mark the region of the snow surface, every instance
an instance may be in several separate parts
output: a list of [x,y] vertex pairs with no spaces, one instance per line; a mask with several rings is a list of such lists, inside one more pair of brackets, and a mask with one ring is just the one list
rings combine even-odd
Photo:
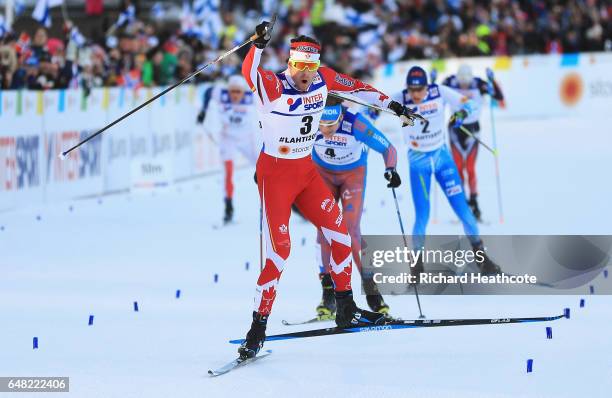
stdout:
[[[557,315],[570,306],[572,317],[550,323],[415,329],[266,343],[273,356],[218,378],[207,377],[207,370],[221,366],[235,357],[236,347],[226,341],[243,337],[249,326],[255,282],[259,265],[258,200],[250,169],[236,172],[236,225],[214,231],[222,216],[222,188],[220,175],[178,184],[164,190],[61,203],[0,213],[0,335],[0,376],[70,376],[70,396],[81,397],[231,397],[235,396],[466,397],[608,397],[612,388],[612,301],[609,296],[578,296],[465,296],[421,297],[423,309],[428,318],[538,316]],[[498,133],[506,223],[498,224],[493,158],[481,149],[478,167],[481,207],[491,225],[481,227],[482,234],[611,234],[609,163],[612,143],[607,123],[569,119],[559,120],[498,121]],[[312,317],[320,296],[313,246],[315,232],[311,226],[293,217],[290,227],[294,246],[281,282],[268,333],[281,333],[308,328],[281,326],[281,319],[300,320]],[[365,234],[399,234],[391,193],[384,185],[382,159],[371,153],[363,228]],[[461,229],[438,190],[437,206],[428,232],[438,234],[461,234]],[[405,182],[399,190],[403,221],[410,232],[414,215],[409,193],[405,152],[401,148],[399,170]],[[414,296],[388,296],[393,315],[408,319],[418,317]],[[595,288],[612,282],[600,275],[594,282]],[[553,340],[546,340],[545,326],[553,326]],[[526,360],[534,359],[533,373],[526,374]],[[32,337],[39,337],[39,349],[32,350]],[[396,145],[403,147],[394,132],[389,133]],[[586,308],[579,308],[579,298],[586,298]],[[90,313],[95,316],[93,327],[87,325]],[[133,312],[133,302],[138,301],[140,312]],[[365,306],[365,298],[357,296],[358,304]],[[482,131],[489,131],[486,119]],[[391,125],[390,118],[379,124]],[[40,395],[21,393],[19,397]]]

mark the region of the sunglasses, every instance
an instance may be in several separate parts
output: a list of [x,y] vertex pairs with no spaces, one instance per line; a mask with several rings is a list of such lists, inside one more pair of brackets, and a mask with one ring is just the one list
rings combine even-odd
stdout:
[[291,60],[290,58],[289,63],[290,65],[299,71],[303,71],[307,70],[311,72],[313,72],[317,71],[320,65],[320,61],[313,62],[311,61],[301,61]]

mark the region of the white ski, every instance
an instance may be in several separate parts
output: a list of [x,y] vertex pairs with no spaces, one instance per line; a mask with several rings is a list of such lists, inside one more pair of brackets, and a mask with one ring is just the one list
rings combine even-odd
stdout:
[[256,361],[262,358],[269,356],[272,352],[272,350],[267,350],[262,353],[252,358],[244,359],[238,358],[227,364],[222,367],[215,370],[208,370],[208,374],[212,377],[220,376],[229,372],[237,368]]

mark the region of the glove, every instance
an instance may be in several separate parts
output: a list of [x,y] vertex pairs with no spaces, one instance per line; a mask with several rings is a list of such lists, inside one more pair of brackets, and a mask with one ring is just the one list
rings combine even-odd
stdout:
[[458,128],[462,126],[464,119],[468,116],[466,111],[464,110],[459,110],[452,115],[450,119],[450,122],[453,128]]
[[206,112],[202,110],[198,113],[197,118],[196,120],[197,124],[202,124],[206,116]]
[[486,68],[486,74],[487,78],[489,81],[493,81],[494,79],[494,73],[492,69],[490,68]]
[[253,176],[253,177],[255,184],[258,184],[257,175],[256,171]]
[[269,33],[270,22],[265,21],[257,25],[255,29],[258,36],[254,41],[255,46],[260,49],[264,49],[267,45],[271,38],[270,31]]
[[389,109],[396,113],[396,114],[402,121],[405,127],[407,125],[412,126],[414,125],[414,121],[418,116],[408,108],[396,101],[391,101],[388,106]]
[[395,168],[387,168],[384,174],[385,179],[390,182],[387,185],[387,187],[392,188],[396,188],[400,186],[401,182],[400,175],[396,172]]

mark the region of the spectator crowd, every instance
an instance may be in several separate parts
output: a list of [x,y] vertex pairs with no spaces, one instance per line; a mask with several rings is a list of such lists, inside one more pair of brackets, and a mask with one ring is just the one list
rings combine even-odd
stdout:
[[[61,34],[50,37],[49,30],[42,24],[32,31],[13,32],[5,28],[0,29],[0,89],[40,89],[112,86],[136,87],[171,84],[185,77],[195,69],[248,38],[257,23],[279,11],[273,39],[263,59],[266,68],[282,70],[288,53],[288,38],[298,34],[312,35],[323,43],[323,62],[345,72],[365,79],[381,64],[410,59],[433,59],[457,56],[512,55],[543,53],[566,53],[612,50],[612,3],[608,0],[289,0],[188,0],[175,2],[179,17],[171,19],[169,2],[151,4],[144,1],[124,0],[116,23],[104,32],[89,32],[87,24],[65,19],[53,22],[62,25]],[[203,81],[238,73],[243,51],[204,71],[196,80]],[[94,1],[102,13],[102,0]]]

